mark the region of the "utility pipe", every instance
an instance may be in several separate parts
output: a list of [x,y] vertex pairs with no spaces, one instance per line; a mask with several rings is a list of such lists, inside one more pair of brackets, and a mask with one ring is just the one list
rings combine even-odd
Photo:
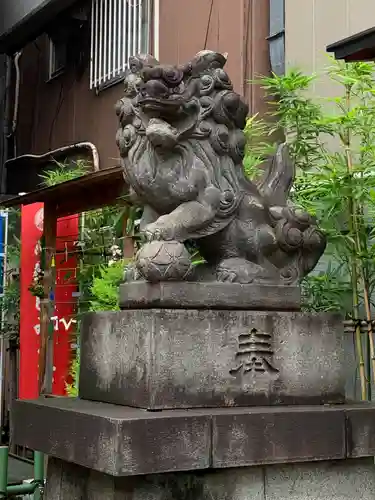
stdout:
[[0,446],[0,498],[7,498],[8,475],[8,447],[6,446]]
[[6,65],[5,97],[4,116],[4,122],[2,134],[3,134],[3,150],[1,158],[1,193],[4,193],[5,187],[4,183],[5,179],[4,171],[5,167],[5,164],[9,158],[9,139],[11,128],[10,124],[11,102],[12,71],[13,63],[13,59],[11,56],[7,56]]
[[11,496],[21,495],[34,494],[34,500],[41,500],[41,489],[44,485],[44,454],[34,450],[34,478],[32,482],[8,486],[8,464],[9,450],[7,446],[0,446],[0,498],[7,498]]
[[[6,490],[6,496],[3,498],[7,498],[11,496],[20,496],[34,494],[35,495],[39,486],[36,482],[33,482],[29,483],[23,483],[21,484],[8,486]],[[41,498],[40,495],[39,498]]]
[[90,151],[92,157],[93,165],[93,171],[99,171],[99,156],[98,151],[96,147],[93,143],[89,142],[81,142],[70,145],[62,147],[48,152],[41,155],[29,154],[23,155],[16,158],[13,158],[6,163],[9,165],[14,161],[17,160],[17,161],[21,158],[27,159],[27,158],[40,160],[45,159],[52,157],[57,154],[60,154],[66,152],[72,152],[77,149],[86,149]]
[[22,50],[15,55],[14,60],[14,64],[16,72],[15,92],[14,99],[14,106],[12,124],[12,135],[16,134],[18,119],[19,106],[20,88],[21,76],[19,62],[22,54]]
[[38,485],[34,492],[34,500],[42,500],[42,493],[41,489],[44,485],[45,473],[45,458],[44,454],[38,451],[34,451],[34,480],[32,484]]

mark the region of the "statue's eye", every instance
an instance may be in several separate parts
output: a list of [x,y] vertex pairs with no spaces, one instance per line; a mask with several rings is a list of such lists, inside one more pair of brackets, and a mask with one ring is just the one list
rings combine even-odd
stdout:
[[201,92],[205,93],[206,94],[211,92],[213,88],[214,84],[214,79],[209,75],[203,75],[201,78]]
[[212,82],[212,78],[210,76],[206,75],[204,75],[203,77],[202,75],[201,81],[204,87],[206,87],[210,86]]
[[233,202],[234,198],[234,194],[231,191],[227,190],[222,193],[220,202],[222,206],[230,206]]
[[178,86],[174,87],[171,92],[175,94],[179,94],[183,92],[184,88],[184,84],[181,82]]

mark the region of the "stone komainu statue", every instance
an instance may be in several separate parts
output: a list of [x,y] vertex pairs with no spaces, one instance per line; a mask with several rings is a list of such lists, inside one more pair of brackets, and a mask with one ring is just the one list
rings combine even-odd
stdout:
[[[281,145],[265,169],[263,177],[255,184],[245,177],[242,165],[245,147],[245,137],[243,132],[249,108],[235,91],[224,68],[226,57],[216,52],[202,51],[190,62],[182,66],[162,66],[152,56],[144,55],[130,58],[128,74],[125,79],[125,94],[116,107],[120,125],[117,135],[117,142],[123,163],[125,179],[129,186],[134,200],[144,208],[140,229],[147,241],[138,254],[130,279],[144,278],[150,281],[174,279],[213,280],[248,283],[294,284],[314,268],[325,249],[326,241],[310,215],[290,205],[287,200],[295,175],[294,165],[289,158],[286,145]],[[189,255],[183,244],[194,239],[206,263],[191,270]]]

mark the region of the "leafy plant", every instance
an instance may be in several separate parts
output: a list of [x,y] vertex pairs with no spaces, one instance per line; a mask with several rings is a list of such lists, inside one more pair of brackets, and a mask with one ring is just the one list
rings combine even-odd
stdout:
[[[9,339],[16,339],[19,335],[20,313],[20,285],[18,273],[20,258],[20,240],[18,236],[20,228],[20,209],[7,209],[8,225],[8,239],[5,251],[6,266],[5,285],[4,293],[0,300],[0,304],[3,320],[2,322],[1,335]],[[1,281],[5,277],[1,274]]]
[[[325,272],[307,277],[303,283],[306,310],[340,310],[358,326],[360,319],[364,316],[368,325],[368,340],[373,376],[375,375],[375,351],[372,327],[372,312],[375,283],[375,229],[372,221],[375,213],[375,83],[373,63],[354,63],[348,64],[335,62],[325,70],[325,74],[337,85],[338,95],[331,100],[313,99],[312,86],[319,75],[307,76],[297,70],[291,70],[286,75],[263,78],[260,82],[270,98],[271,114],[269,134],[283,132],[288,143],[291,155],[297,165],[297,176],[293,192],[293,201],[317,217],[320,227],[326,232],[328,243],[325,259],[327,266]],[[365,374],[360,327],[356,326],[356,341],[360,370],[362,400],[369,396],[371,373]],[[347,303],[350,290],[351,304]]]
[[9,339],[14,339],[19,337],[20,311],[20,284],[18,279],[15,279],[7,284],[3,297],[1,299],[1,310],[4,316],[4,320],[2,326],[1,335]]
[[351,311],[352,302],[351,297],[352,293],[351,284],[348,276],[344,277],[338,268],[332,269],[329,263],[326,271],[311,275],[301,283],[302,293],[303,310],[315,312],[342,311],[346,313]]
[[[86,212],[80,215],[80,238],[77,242],[75,251],[78,257],[79,263],[76,275],[80,290],[78,320],[86,311],[113,310],[118,310],[118,287],[123,278],[125,261],[123,257],[123,244],[127,239],[136,240],[136,222],[140,217],[140,209],[132,206],[124,199],[117,204]],[[40,176],[44,185],[48,187],[80,177],[88,173],[89,165],[83,160],[78,160],[74,162],[57,163],[52,170],[47,170]],[[66,385],[67,395],[76,396],[78,392],[79,356],[78,349],[72,362],[70,373],[72,382]]]
[[73,360],[70,368],[69,375],[70,375],[72,379],[72,383],[70,383],[66,384],[66,391],[68,396],[71,397],[77,397],[78,395],[78,390],[79,368],[80,367],[79,360],[79,356],[76,356]]
[[119,296],[118,288],[124,276],[124,261],[122,260],[116,262],[111,266],[101,266],[99,270],[99,276],[94,278],[91,290],[92,298],[90,302],[90,311],[98,311],[119,310],[119,306],[118,302]]
[[[118,310],[118,287],[123,278],[125,264],[130,258],[129,251],[134,253],[137,242],[137,222],[141,215],[139,208],[131,205],[126,200],[120,200],[118,205],[103,208],[82,214],[81,225],[81,237],[77,244],[80,263],[77,276],[80,287],[79,314],[81,315],[87,311],[108,310]],[[67,389],[68,393],[74,394],[78,384],[79,350],[72,365],[74,369],[72,373],[73,382]],[[129,258],[124,258],[124,253],[129,256]]]
[[269,124],[264,120],[260,118],[258,114],[257,114],[247,119],[246,126],[244,131],[246,139],[245,155],[243,164],[245,173],[250,179],[254,179],[259,174],[259,165],[266,160],[268,156],[275,152],[275,146],[268,141],[271,132]]
[[49,187],[81,177],[87,174],[89,170],[90,166],[85,159],[79,159],[72,162],[60,162],[54,161],[54,168],[45,170],[44,173],[39,175],[42,180],[42,184],[47,187]]

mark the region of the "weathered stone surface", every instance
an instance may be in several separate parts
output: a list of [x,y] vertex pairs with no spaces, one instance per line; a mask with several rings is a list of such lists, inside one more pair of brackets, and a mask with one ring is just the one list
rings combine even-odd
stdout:
[[129,310],[88,314],[83,320],[81,332],[80,398],[151,409],[282,404],[317,404],[343,401],[345,397],[345,382],[348,365],[342,343],[342,322],[339,316],[328,314],[315,315],[298,313],[215,310]]
[[120,308],[125,309],[152,308],[205,309],[223,309],[252,310],[279,310],[294,311],[300,309],[301,295],[299,286],[253,285],[245,285],[237,283],[204,282],[164,282],[152,284],[145,281],[135,281],[120,285]]
[[86,487],[83,493],[82,497],[91,500],[116,500],[115,481],[114,477],[92,470],[88,471],[86,483]]
[[375,497],[375,470],[373,458],[362,460],[349,460],[337,462],[331,462],[311,463],[281,466],[270,466],[265,468],[265,500],[352,500],[356,499],[371,500]]
[[239,500],[264,500],[263,491],[264,493],[263,474],[261,469],[247,469],[245,474],[241,469],[232,469],[234,470],[197,473],[182,473],[147,476],[140,478],[118,478],[115,482],[116,500]]
[[[242,470],[238,469],[200,473],[175,473],[159,474],[121,478],[116,478],[56,459],[49,461],[47,481],[48,487],[44,499],[47,500],[170,500],[264,500],[264,490],[263,471],[259,468]],[[74,470],[75,475],[71,477]]]
[[345,414],[333,408],[317,407],[313,409],[304,407],[297,408],[286,407],[282,408],[257,408],[250,411],[246,409],[230,410],[226,413],[213,415],[213,452],[212,465],[217,468],[242,466],[269,463],[280,463],[297,462],[328,459],[342,459],[346,457],[345,429]]
[[[343,459],[351,456],[352,451],[345,447],[349,436],[357,436],[358,441],[352,443],[352,450],[361,444],[360,436],[370,432],[367,422],[355,421],[349,435],[344,419],[357,407],[344,405],[324,406],[300,406],[280,408],[267,407],[259,408],[172,410],[149,412],[145,410],[66,398],[43,398],[37,401],[17,401],[12,416],[15,428],[14,442],[43,452],[52,457],[56,457],[116,477],[163,473],[173,471],[203,470],[210,468],[231,468],[244,466],[313,460]],[[373,450],[361,449],[362,457],[373,455]],[[375,404],[367,411],[375,421]]]
[[196,414],[187,416],[184,412],[169,412],[168,415],[129,408],[82,401],[69,398],[48,398],[32,402],[19,401],[14,405],[15,439],[18,443],[24,443],[28,448],[44,451],[47,455],[57,457],[114,476],[133,475],[180,470],[206,469],[210,460],[211,432],[210,415]]
[[57,500],[82,500],[86,487],[87,478],[89,474],[89,470],[68,462],[62,461],[51,456],[48,460],[48,478],[44,495],[44,499]]
[[373,406],[371,403],[365,404],[359,405],[354,405],[353,407],[349,407],[346,413],[347,423],[347,444],[348,456],[355,458],[356,457],[375,456],[375,418],[372,410]]
[[52,458],[48,466],[47,485],[44,500],[265,500],[350,500],[354,499],[373,500],[375,493],[375,468],[371,459],[298,464],[293,465],[237,468],[222,470],[200,472],[159,474],[121,478],[115,478]]

